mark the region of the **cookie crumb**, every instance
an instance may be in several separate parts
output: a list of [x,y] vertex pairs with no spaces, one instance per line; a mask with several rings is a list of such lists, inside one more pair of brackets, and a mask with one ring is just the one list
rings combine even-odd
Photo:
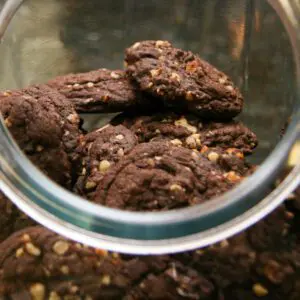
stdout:
[[110,168],[111,164],[108,160],[102,160],[99,165],[99,171],[103,173],[104,173]]

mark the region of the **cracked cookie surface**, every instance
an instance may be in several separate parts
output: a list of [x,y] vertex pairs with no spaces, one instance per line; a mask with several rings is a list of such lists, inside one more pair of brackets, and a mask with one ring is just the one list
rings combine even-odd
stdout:
[[56,89],[70,100],[74,105],[77,111],[82,113],[95,112],[105,113],[118,112],[131,108],[137,108],[142,102],[146,107],[150,106],[150,101],[137,90],[127,77],[126,73],[121,70],[98,69],[97,70],[84,73],[70,74],[58,77],[48,82],[48,85]]
[[107,125],[103,127],[85,135],[81,140],[76,152],[79,157],[78,160],[81,165],[80,174],[74,189],[79,193],[87,198],[91,198],[99,182],[107,171],[116,163],[120,160],[124,158],[137,143],[137,138],[134,133],[122,125],[115,126]]
[[229,119],[235,116],[241,112],[243,105],[243,99],[240,92],[227,75],[217,69],[191,52],[175,48],[168,41],[144,41],[136,43],[126,50],[125,61],[127,65],[127,73],[138,85],[140,89],[154,96],[158,99],[163,99],[167,106],[184,108],[205,118]]
[[81,132],[80,129],[80,119],[69,100],[54,90],[45,85],[27,87],[23,90],[2,92],[0,95],[0,110],[2,114],[6,125],[20,147],[31,161],[53,180],[65,187],[70,187],[72,179],[72,163],[74,151],[77,146]]
[[137,211],[152,211],[173,209],[201,203],[215,196],[222,194],[234,186],[234,183],[225,177],[222,171],[217,165],[210,162],[207,158],[192,150],[175,146],[167,142],[152,142],[137,145],[124,159],[110,169],[99,183],[93,200],[97,203],[116,208]]

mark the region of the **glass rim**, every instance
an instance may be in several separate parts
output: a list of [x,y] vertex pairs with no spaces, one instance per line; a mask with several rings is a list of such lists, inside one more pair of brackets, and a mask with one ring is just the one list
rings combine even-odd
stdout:
[[[44,225],[64,235],[71,234],[72,238],[97,246],[105,244],[107,249],[120,251],[120,247],[124,247],[126,252],[135,254],[174,252],[185,250],[207,245],[209,240],[215,242],[244,229],[260,219],[281,203],[287,195],[295,188],[300,181],[300,156],[298,162],[286,179],[281,183],[274,192],[269,194],[265,187],[274,177],[294,144],[300,137],[300,99],[298,95],[297,102],[291,123],[282,139],[254,174],[250,176],[232,190],[216,198],[196,206],[161,212],[132,212],[114,209],[92,203],[58,186],[38,170],[25,156],[18,147],[10,135],[0,115],[1,145],[4,151],[14,158],[18,174],[0,155],[0,189],[11,198],[13,202],[32,217]],[[291,10],[285,6],[296,4],[296,1],[268,0],[272,7],[276,10],[289,34],[293,48],[298,81],[300,77],[300,34],[296,32],[297,19]],[[211,232],[211,237],[204,239],[202,238],[207,232]],[[297,81],[298,94],[300,85]],[[229,224],[234,227],[228,229]],[[53,216],[57,214],[59,218]]]

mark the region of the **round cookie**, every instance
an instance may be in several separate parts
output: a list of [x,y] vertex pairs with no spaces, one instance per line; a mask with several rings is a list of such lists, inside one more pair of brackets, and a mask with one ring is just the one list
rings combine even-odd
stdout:
[[134,132],[137,136],[140,143],[152,141],[169,140],[175,144],[181,145],[188,148],[201,150],[203,146],[212,147],[217,147],[225,150],[231,148],[239,149],[244,154],[251,154],[258,143],[256,135],[248,128],[240,122],[235,121],[221,122],[208,122],[198,118],[190,114],[183,115],[173,112],[167,111],[162,113],[143,115],[137,115],[133,113],[123,113],[114,118],[111,122],[113,125],[122,124]]
[[19,231],[0,244],[0,296],[7,296],[11,299],[106,299],[120,300],[134,282],[138,280],[146,273],[155,271],[155,257],[152,264],[137,258],[131,258],[127,260],[123,260],[120,255],[103,250],[91,248],[64,238],[40,226]]
[[0,234],[0,243],[13,233],[29,226],[34,226],[35,222],[18,209],[0,190],[0,229],[1,227]]
[[107,113],[124,111],[129,108],[136,107],[142,102],[147,108],[150,104],[149,100],[142,96],[140,92],[135,87],[128,79],[125,72],[121,70],[98,69],[97,70],[84,73],[70,74],[58,77],[48,82],[48,85],[56,89],[70,100],[74,104],[77,111],[82,113],[95,112]]
[[136,43],[126,50],[125,61],[127,65],[127,74],[137,83],[141,90],[153,95],[163,100],[169,106],[181,107],[206,118],[229,119],[235,116],[241,112],[243,105],[243,99],[238,89],[228,77],[228,76],[189,51],[185,51],[173,47],[172,44],[166,41],[143,41]]
[[177,147],[167,142],[152,142],[137,145],[124,159],[110,169],[108,171],[100,182],[95,193],[94,200],[97,203],[116,208],[137,211],[149,211],[166,210],[198,204],[208,200],[213,197],[222,194],[234,186],[234,183],[225,177],[217,165],[211,162],[206,158],[200,154],[192,150],[181,147]]
[[80,144],[76,151],[81,165],[80,175],[75,186],[75,191],[87,198],[91,198],[99,182],[109,168],[111,167],[126,155],[137,143],[137,137],[128,129],[122,125],[115,126],[107,125],[88,134],[81,139]]
[[15,139],[19,146],[33,163],[43,171],[52,179],[63,186],[67,187],[71,187],[72,167],[72,163],[74,152],[79,140],[80,133],[80,119],[69,100],[53,89],[45,85],[34,86],[21,90],[4,92],[0,94],[0,111],[9,130]]

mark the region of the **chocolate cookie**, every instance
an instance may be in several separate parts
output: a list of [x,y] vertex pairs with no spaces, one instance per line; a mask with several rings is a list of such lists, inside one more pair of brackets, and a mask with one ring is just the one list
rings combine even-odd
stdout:
[[74,151],[77,146],[80,134],[80,119],[69,100],[54,90],[44,85],[34,86],[18,91],[8,91],[0,94],[0,110],[4,118],[6,125],[20,147],[32,162],[43,171],[52,179],[58,183],[66,187],[70,187],[71,183],[72,169],[72,162]]
[[[48,85],[56,89],[73,102],[77,111],[82,113],[93,112],[99,112],[103,113],[118,112],[126,110],[126,109],[139,106],[141,100],[146,107],[150,106],[150,101],[145,97],[131,84],[124,71],[118,70],[99,69],[85,73],[71,74],[58,77],[48,82]],[[157,105],[160,102],[156,102]]]
[[81,139],[79,147],[77,149],[78,159],[81,166],[80,175],[76,184],[75,187],[76,192],[88,198],[92,197],[93,192],[96,188],[99,182],[108,169],[111,167],[121,159],[137,144],[137,137],[128,129],[122,125],[115,126],[109,125],[104,126],[104,127],[87,134]]
[[146,264],[137,260],[123,261],[118,254],[110,254],[106,251],[90,248],[68,240],[40,226],[25,229],[13,235],[0,245],[0,296],[9,296],[14,299],[121,299],[123,294],[130,284],[145,272],[149,270]]
[[189,51],[185,51],[175,48],[168,41],[144,41],[136,43],[126,50],[127,73],[138,85],[140,89],[162,99],[169,106],[181,107],[206,118],[229,119],[235,116],[241,112],[243,105],[243,99],[240,92],[227,75],[218,70],[211,65]]
[[35,222],[17,208],[0,190],[0,229],[1,227],[0,234],[0,243],[13,233],[26,227],[31,226],[35,224]]
[[201,203],[213,197],[221,194],[233,187],[234,183],[227,179],[219,168],[202,155],[192,150],[175,146],[166,142],[151,142],[137,145],[124,159],[110,169],[107,172],[99,184],[95,194],[94,201],[110,207],[136,211],[152,211],[173,209]]
[[114,118],[111,122],[113,125],[122,124],[134,132],[138,137],[140,143],[144,142],[166,140],[171,140],[172,143],[182,145],[188,148],[201,150],[203,146],[212,147],[217,147],[223,149],[235,148],[240,150],[243,154],[251,154],[253,149],[257,146],[258,142],[255,134],[240,122],[233,121],[225,122],[208,122],[189,114],[183,115],[167,111],[161,113],[138,116],[133,113],[124,113]]
[[178,300],[193,299],[197,300],[204,299],[213,299],[214,291],[214,287],[213,283],[200,274],[195,270],[189,267],[187,267],[178,262],[173,261],[165,271],[157,274],[148,274],[146,278],[135,287],[131,289],[123,299],[126,300],[141,300],[145,299],[158,300]]

